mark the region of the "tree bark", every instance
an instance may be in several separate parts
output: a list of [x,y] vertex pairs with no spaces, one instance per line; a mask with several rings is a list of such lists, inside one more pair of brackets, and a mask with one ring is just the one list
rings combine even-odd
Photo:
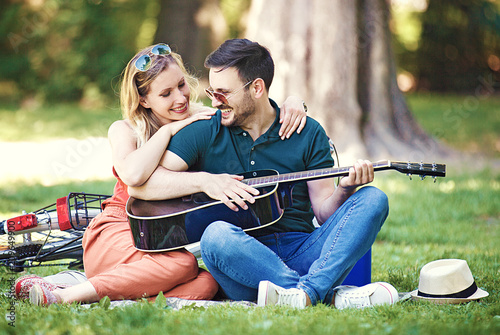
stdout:
[[321,123],[335,144],[341,156],[341,162],[348,164],[357,158],[410,160],[415,161],[434,159],[445,154],[446,150],[421,129],[414,119],[396,82],[396,67],[391,45],[391,34],[389,28],[389,8],[386,0],[333,0],[329,1],[315,0],[274,0],[270,3],[263,0],[253,0],[250,12],[247,36],[269,48],[275,61],[276,73],[270,94],[280,102],[290,94],[298,95],[307,101],[311,116]]
[[387,3],[383,0],[360,0],[358,7],[358,14],[359,20],[358,29],[360,36],[358,86],[358,100],[363,111],[363,121],[362,128],[364,142],[370,155],[377,157],[383,156],[400,157],[413,161],[425,159],[427,155],[433,158],[444,154],[443,149],[430,137],[421,128],[414,119],[406,103],[404,96],[397,86],[395,58],[392,51],[391,42],[391,34],[388,26],[390,18]]
[[158,16],[158,25],[155,37],[155,43],[167,43],[177,52],[182,56],[185,63],[190,70],[196,72],[200,77],[203,72],[205,57],[221,43],[227,35],[227,25],[221,12],[219,6],[219,0],[160,0],[160,12]]

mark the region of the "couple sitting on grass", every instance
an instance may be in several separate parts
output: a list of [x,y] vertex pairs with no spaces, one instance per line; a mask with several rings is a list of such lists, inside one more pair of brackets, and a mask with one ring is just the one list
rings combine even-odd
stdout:
[[[200,192],[222,202],[234,211],[246,211],[260,191],[242,182],[241,172],[270,169],[285,173],[333,167],[328,136],[314,119],[307,118],[300,99],[291,96],[280,109],[268,95],[274,72],[274,63],[268,50],[257,43],[244,39],[233,39],[225,42],[206,58],[205,64],[209,71],[210,86],[206,91],[217,111],[196,102],[195,91],[196,80],[188,74],[179,55],[171,51],[168,45],[161,44],[141,50],[128,64],[123,75],[121,100],[124,118],[110,126],[109,133],[116,184],[113,196],[103,204],[104,211],[92,221],[84,235],[84,266],[88,280],[78,285],[62,288],[36,276],[21,277],[16,284],[17,296],[40,306],[54,303],[95,302],[106,296],[113,300],[154,297],[161,291],[164,296],[195,300],[209,300],[215,297],[239,301],[256,301],[259,306],[284,305],[299,308],[322,303],[341,309],[395,303],[399,294],[391,284],[379,282],[360,287],[341,286],[344,280],[357,261],[370,249],[388,214],[388,200],[384,193],[373,187],[361,187],[374,179],[374,168],[368,160],[358,160],[336,187],[332,178],[319,179],[298,183],[293,189],[293,202],[277,223],[250,233],[228,222],[214,221],[203,233],[200,244],[201,256],[209,272],[199,268],[196,258],[184,249],[159,253],[142,252],[134,248],[125,208],[129,196],[146,200],[176,198]],[[321,227],[317,228],[312,224],[314,216]]]

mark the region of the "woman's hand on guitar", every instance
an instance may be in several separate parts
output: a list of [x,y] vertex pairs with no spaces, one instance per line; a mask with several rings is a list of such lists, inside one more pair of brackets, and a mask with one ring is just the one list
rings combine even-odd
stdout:
[[367,160],[358,160],[349,170],[349,175],[342,178],[340,182],[339,186],[349,191],[353,191],[358,187],[369,183],[374,180],[374,170],[373,166],[371,162]]
[[219,200],[232,210],[237,211],[239,210],[238,206],[245,210],[249,208],[245,202],[246,201],[253,203],[255,202],[254,196],[259,194],[258,190],[240,181],[244,178],[242,176],[226,174],[209,174],[209,180],[205,183],[203,192],[213,199]]

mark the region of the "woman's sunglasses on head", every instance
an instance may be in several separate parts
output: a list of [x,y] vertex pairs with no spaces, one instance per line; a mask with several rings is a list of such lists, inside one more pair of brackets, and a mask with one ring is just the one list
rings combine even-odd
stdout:
[[148,70],[151,66],[152,64],[152,60],[149,54],[160,55],[169,55],[171,52],[171,48],[166,44],[161,43],[154,46],[148,53],[148,54],[143,55],[136,60],[134,64],[138,71],[144,72]]

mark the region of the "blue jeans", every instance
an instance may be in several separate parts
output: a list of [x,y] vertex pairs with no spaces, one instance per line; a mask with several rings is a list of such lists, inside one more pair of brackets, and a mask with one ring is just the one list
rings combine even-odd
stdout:
[[259,281],[267,280],[284,288],[300,288],[307,293],[313,305],[321,302],[329,304],[333,297],[333,289],[341,284],[355,264],[371,247],[388,214],[388,200],[386,195],[377,188],[369,186],[360,189],[354,194],[320,227],[311,233],[291,232],[274,234],[256,238],[249,236],[240,228],[222,221],[213,222],[205,231],[201,239],[201,254],[205,265],[220,285],[227,297],[233,300],[256,301]]

